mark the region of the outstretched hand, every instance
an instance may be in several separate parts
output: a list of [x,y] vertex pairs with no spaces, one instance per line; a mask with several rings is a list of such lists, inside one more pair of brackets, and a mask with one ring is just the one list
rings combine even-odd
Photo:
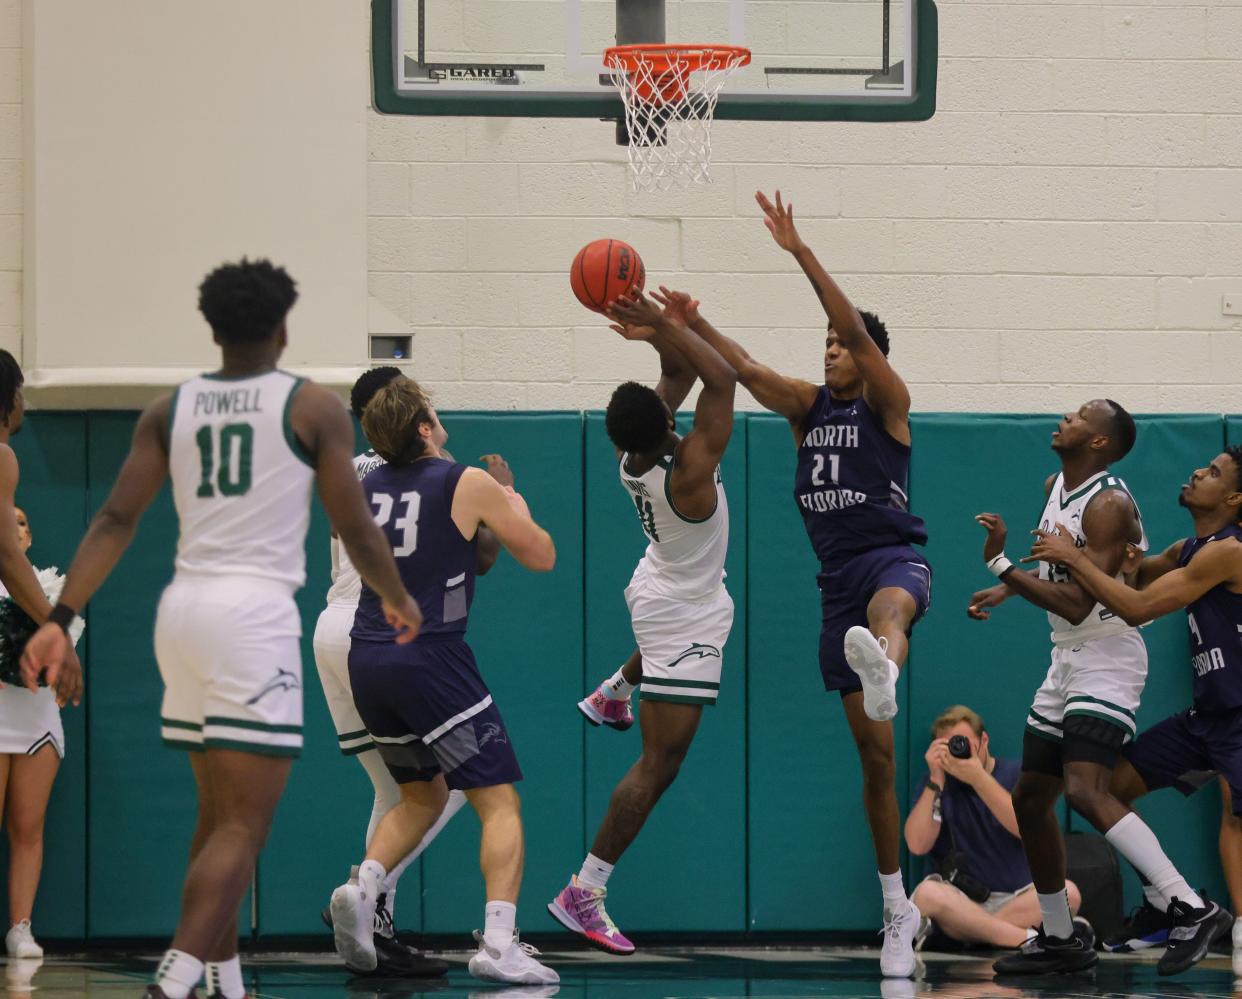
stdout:
[[755,198],[765,215],[765,224],[778,246],[791,253],[800,252],[805,246],[794,224],[792,203],[783,205],[781,194],[778,189],[775,193],[775,205],[761,192],[756,192]]
[[651,292],[651,298],[663,307],[664,318],[690,327],[701,319],[698,309],[700,302],[684,292],[672,290],[661,285],[658,292]]
[[607,305],[606,314],[617,322],[611,328],[626,338],[632,340],[647,340],[656,334],[656,328],[664,319],[662,312],[650,301],[644,297],[641,291],[636,290],[627,295],[622,295]]

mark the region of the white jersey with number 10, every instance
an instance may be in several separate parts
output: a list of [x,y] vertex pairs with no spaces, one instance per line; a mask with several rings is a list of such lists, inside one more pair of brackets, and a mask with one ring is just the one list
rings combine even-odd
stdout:
[[290,405],[302,379],[278,370],[260,375],[236,379],[204,374],[182,384],[175,392],[170,408],[169,461],[174,500],[181,527],[175,566],[178,576],[252,576],[281,582],[296,590],[305,580],[305,539],[310,519],[310,492],[315,472],[294,435],[289,419]]

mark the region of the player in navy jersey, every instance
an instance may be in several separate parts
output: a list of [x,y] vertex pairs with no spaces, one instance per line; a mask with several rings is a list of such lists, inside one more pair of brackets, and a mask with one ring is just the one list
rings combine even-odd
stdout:
[[519,943],[515,930],[515,912],[523,865],[523,834],[515,783],[522,775],[504,723],[479,672],[465,635],[475,584],[479,527],[486,525],[522,566],[549,572],[556,559],[551,536],[534,522],[523,499],[480,468],[469,468],[442,458],[434,440],[435,422],[429,402],[414,381],[400,376],[377,392],[362,414],[363,432],[386,464],[368,474],[362,484],[377,521],[391,544],[403,582],[425,601],[423,631],[396,656],[377,594],[364,584],[351,637],[349,676],[357,710],[401,792],[401,801],[380,819],[355,882],[342,885],[333,893],[331,908],[337,950],[349,966],[367,971],[377,967],[372,930],[376,903],[389,871],[421,841],[443,810],[451,788],[463,790],[482,824],[481,864],[487,889],[484,931],[475,935],[481,945],[468,966],[476,978],[544,986],[559,981],[555,972],[535,960],[533,950]]
[[864,805],[872,835],[884,900],[885,928],[880,970],[887,976],[912,976],[916,964],[912,944],[921,917],[906,896],[900,869],[901,824],[896,794],[892,719],[897,712],[896,680],[907,655],[909,632],[930,604],[931,568],[912,546],[928,540],[923,522],[908,510],[908,470],[911,450],[909,390],[888,361],[888,331],[875,315],[857,310],[798,235],[791,210],[777,191],[774,205],[760,191],[755,195],[776,244],[794,256],[810,281],[828,317],[822,384],[785,376],[754,360],[745,349],[701,319],[690,327],[712,345],[738,373],[740,383],[766,408],[788,419],[798,453],[794,497],[821,568],[818,578],[822,610],[819,659],[826,690],[838,691],[862,764]]
[[[1159,554],[1143,559],[1137,570],[1137,590],[1101,571],[1068,537],[1068,531],[1058,524],[1059,534],[1040,529],[1030,557],[1066,566],[1082,588],[1129,624],[1138,625],[1183,608],[1187,611],[1193,684],[1193,708],[1171,716],[1141,734],[1126,749],[1112,776],[1111,791],[1127,804],[1152,790],[1172,786],[1189,795],[1217,772],[1227,781],[1236,815],[1242,802],[1242,523],[1242,447],[1233,446],[1193,473],[1178,499],[1191,514],[1195,536],[1178,541]],[[1166,905],[1170,919],[1169,946],[1158,967],[1163,974],[1174,974],[1201,959],[1213,941],[1228,932],[1232,919],[1217,904],[1209,902],[1198,910],[1174,900]]]

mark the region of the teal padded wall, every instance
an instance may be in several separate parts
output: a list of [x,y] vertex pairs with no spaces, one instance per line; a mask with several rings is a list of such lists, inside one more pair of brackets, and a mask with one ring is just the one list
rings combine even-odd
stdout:
[[[836,695],[824,695],[816,661],[819,615],[814,561],[792,498],[793,442],[784,420],[739,415],[725,468],[733,525],[728,581],[737,609],[719,706],[708,711],[682,774],[619,869],[612,908],[625,929],[685,931],[867,930],[879,925],[879,900],[855,754]],[[574,709],[575,702],[621,663],[632,643],[621,592],[642,549],[598,414],[445,413],[452,451],[464,462],[496,449],[511,458],[522,493],[558,543],[558,569],[548,576],[525,573],[507,557],[479,586],[470,638],[523,760],[528,864],[518,922],[531,932],[552,930],[542,906],[582,861],[614,783],[638,753],[638,733],[589,728]],[[144,518],[137,540],[88,609],[87,701],[65,714],[69,754],[55,790],[48,827],[49,857],[35,924],[49,938],[166,937],[175,923],[195,807],[185,754],[162,749],[157,733],[161,685],[150,642],[155,603],[170,574],[177,527],[167,489]],[[1026,706],[1046,667],[1049,643],[1042,611],[1011,601],[984,624],[965,618],[966,599],[990,580],[979,565],[983,534],[971,517],[987,507],[1007,515],[1014,554],[1040,509],[1043,480],[1057,466],[1047,444],[1056,417],[916,415],[911,501],[932,526],[928,555],[936,570],[932,611],[917,630],[898,715],[899,790],[902,801],[922,773],[927,723],[946,702],[963,699],[984,713],[999,753],[1018,754]],[[318,911],[360,853],[371,801],[370,785],[356,761],[339,756],[311,657],[310,639],[328,581],[327,524],[317,506],[308,543],[308,587],[302,592],[306,742],[259,865],[257,909],[261,935],[319,934]],[[89,515],[103,502],[128,446],[134,413],[34,414],[15,445],[24,474],[18,497],[33,517],[35,563],[67,565]],[[1222,446],[1220,417],[1143,417],[1136,452],[1117,468],[1136,492],[1157,546],[1185,535],[1190,522],[1176,504],[1177,486]],[[477,866],[478,822],[467,809],[405,878],[397,921],[410,929],[462,935],[479,925],[483,889]],[[1219,798],[1211,788],[1188,800],[1166,790],[1139,805],[1191,880],[1222,895],[1215,845]],[[1152,665],[1140,725],[1186,706],[1190,692],[1182,617],[1177,615],[1146,630]],[[830,857],[819,876],[791,875],[791,857]],[[657,860],[682,878],[674,888],[650,876]]]
[[[549,574],[530,573],[503,552],[494,570],[478,582],[468,638],[508,730],[526,779],[520,784],[526,840],[525,873],[518,910],[518,925],[530,932],[548,928],[545,904],[561,887],[570,866],[581,861],[583,784],[581,717],[573,706],[581,696],[583,649],[583,468],[582,417],[578,414],[496,416],[495,414],[444,414],[449,449],[462,463],[475,463],[481,454],[499,452],[508,459],[516,476],[516,488],[526,499],[536,520],[550,532],[557,547],[557,567]],[[467,805],[423,858],[425,931],[462,934],[467,944],[470,930],[482,927],[484,888],[478,864],[479,822]]]
[[[722,466],[731,526],[727,585],[735,605],[735,623],[724,651],[720,698],[714,707],[704,708],[699,730],[677,779],[657,805],[638,839],[619,863],[609,889],[609,913],[628,931],[743,931],[745,924],[746,846],[746,713],[747,663],[745,542],[748,522],[746,445],[748,420],[738,416]],[[586,669],[579,698],[616,670],[635,646],[623,592],[646,545],[630,495],[620,485],[617,459],[600,414],[591,414],[586,420]],[[614,786],[640,755],[641,739],[638,723],[626,733],[582,724],[587,783],[585,837],[578,852],[562,859],[561,882],[577,871],[605,813]],[[689,416],[680,420],[683,433],[690,428]]]
[[[753,416],[748,421],[748,476],[749,708],[747,787],[749,794],[749,930],[869,929],[881,923],[881,901],[873,847],[861,804],[861,772],[838,693],[825,693],[817,659],[821,612],[816,577],[819,569],[793,498],[795,449],[788,423],[779,417]],[[905,712],[895,725],[900,807],[905,810],[900,761],[905,757]],[[908,678],[899,682],[899,702],[906,705]],[[918,653],[913,654],[910,667],[917,670]]]
[[[82,413],[29,413],[21,432],[11,440],[21,470],[15,503],[27,512],[33,533],[33,544],[27,555],[36,567],[56,566],[65,572],[82,529],[86,508],[86,419]],[[66,707],[62,713],[66,750],[53,787],[46,820],[45,863],[32,921],[38,934],[49,937],[85,937],[86,921],[82,888],[86,881],[86,775],[88,752],[85,700],[81,708]],[[85,661],[90,637],[85,635],[77,650]],[[7,872],[8,856],[6,839],[0,862]],[[7,881],[5,877],[4,911],[7,915]]]
[[[195,793],[186,753],[162,748],[159,721],[163,687],[154,658],[152,634],[157,601],[171,575],[178,528],[169,488],[165,486],[142,520],[136,539],[89,605],[87,615],[91,643],[87,677],[90,747],[88,886],[88,932],[93,937],[168,937],[176,923],[182,883],[195,816]],[[129,447],[135,420],[133,413],[96,413],[89,417],[88,498],[92,517],[106,498]]]

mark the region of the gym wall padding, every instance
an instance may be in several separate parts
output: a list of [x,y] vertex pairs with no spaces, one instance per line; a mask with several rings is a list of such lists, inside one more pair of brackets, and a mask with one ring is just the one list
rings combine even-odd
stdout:
[[[724,651],[720,695],[716,706],[703,708],[699,729],[676,782],[659,803],[631,850],[621,859],[609,896],[609,912],[623,927],[637,931],[743,931],[745,927],[746,841],[747,816],[746,771],[747,653],[745,543],[748,522],[747,419],[738,416],[721,468],[728,502],[731,534],[726,566],[728,588],[735,605],[735,622]],[[618,668],[635,646],[623,593],[646,544],[630,494],[620,486],[618,460],[605,432],[603,415],[593,414],[586,419],[586,660],[581,692],[588,692]],[[613,788],[640,755],[641,738],[638,723],[626,733],[588,726],[582,728],[586,766],[586,834],[577,854],[562,858],[561,882],[576,873],[606,811]],[[675,905],[668,880],[642,874],[659,870],[674,872],[678,884]],[[689,430],[690,420],[682,419],[682,432]]]
[[[874,930],[881,916],[873,853],[861,808],[859,767],[836,695],[824,694],[816,660],[819,616],[815,563],[792,498],[794,444],[785,421],[766,415],[738,415],[724,467],[733,527],[727,570],[737,618],[726,652],[720,704],[707,711],[678,781],[662,801],[610,886],[610,904],[623,929],[692,932]],[[528,574],[507,557],[479,584],[470,638],[522,760],[528,859],[518,922],[529,932],[553,930],[542,908],[582,861],[615,781],[638,755],[639,735],[586,726],[573,704],[621,663],[632,646],[622,591],[644,542],[620,485],[599,414],[445,413],[450,449],[464,462],[497,450],[511,460],[519,489],[558,543],[558,566],[552,574]],[[44,938],[167,938],[175,924],[194,814],[193,786],[184,752],[163,749],[157,724],[162,690],[150,638],[156,601],[171,572],[177,527],[167,488],[144,518],[135,542],[88,609],[84,706],[64,711],[69,751],[53,794],[36,931]],[[1056,416],[916,415],[911,490],[914,509],[930,523],[929,558],[935,569],[932,611],[916,631],[896,728],[900,804],[924,771],[927,724],[948,702],[965,701],[984,714],[996,753],[1018,755],[1026,707],[1047,666],[1049,644],[1043,612],[1011,600],[985,624],[965,618],[966,599],[991,579],[980,567],[983,533],[971,518],[983,508],[1001,511],[1010,525],[1009,554],[1023,550],[1055,460],[1047,445]],[[327,523],[317,507],[308,541],[308,584],[302,593],[306,741],[258,868],[256,908],[260,937],[321,933],[318,911],[359,855],[372,800],[369,783],[355,761],[339,755],[309,647],[328,579]],[[33,518],[35,563],[67,565],[90,515],[102,504],[128,447],[134,413],[33,413],[14,444],[23,470],[17,498]],[[1138,496],[1155,546],[1186,535],[1191,522],[1176,504],[1177,486],[1220,449],[1226,428],[1216,416],[1142,418],[1136,452],[1117,468]],[[480,924],[483,887],[477,864],[478,822],[466,809],[403,881],[397,921],[410,929],[462,936]],[[1138,803],[1188,877],[1223,898],[1215,848],[1218,796],[1211,788],[1188,800],[1169,790]],[[1140,727],[1188,704],[1190,685],[1182,614],[1146,629],[1152,667]]]

